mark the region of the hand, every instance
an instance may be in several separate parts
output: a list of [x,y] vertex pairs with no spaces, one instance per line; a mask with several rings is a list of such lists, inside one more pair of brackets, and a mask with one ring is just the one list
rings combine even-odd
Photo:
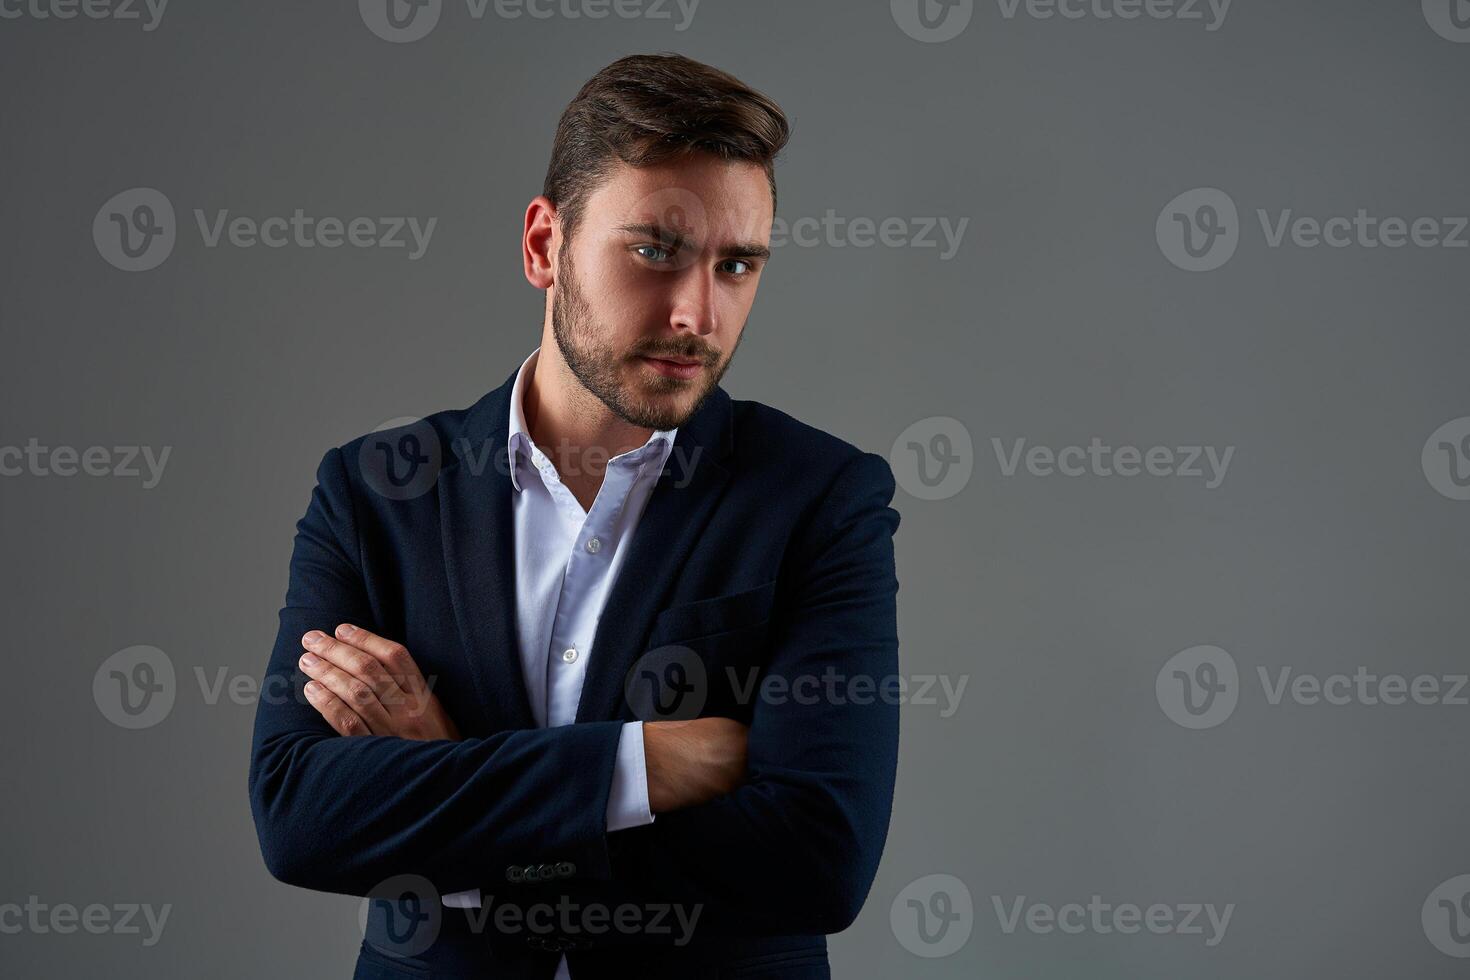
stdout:
[[734,790],[746,775],[748,727],[731,719],[712,717],[683,721],[647,722],[642,725],[650,811],[660,813],[706,802]]
[[312,679],[304,690],[310,703],[340,735],[386,735],[418,740],[461,739],[456,727],[445,711],[404,646],[347,623],[337,626],[335,639],[315,630],[307,633],[301,640],[306,651],[300,659],[300,668]]

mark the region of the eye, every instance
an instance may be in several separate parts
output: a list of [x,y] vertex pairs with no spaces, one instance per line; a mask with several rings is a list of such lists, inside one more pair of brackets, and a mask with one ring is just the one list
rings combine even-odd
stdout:
[[739,266],[744,268],[738,269],[732,269],[726,268],[726,271],[738,277],[748,275],[755,270],[752,264],[746,260],[730,259],[722,263],[722,266]]
[[644,257],[656,262],[666,261],[672,254],[669,250],[661,246],[653,245],[641,245],[635,247],[634,251],[642,254],[648,252],[659,253],[656,255],[650,255],[644,254]]

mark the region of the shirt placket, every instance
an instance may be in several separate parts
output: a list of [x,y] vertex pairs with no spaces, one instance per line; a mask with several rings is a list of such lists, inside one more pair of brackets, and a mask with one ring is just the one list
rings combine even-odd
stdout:
[[[606,576],[613,551],[615,529],[645,456],[636,453],[610,462],[599,492],[573,539],[559,597],[547,656],[547,726],[573,723],[592,645],[592,632],[598,617],[585,616],[586,604]],[[557,477],[553,477],[560,506],[570,506],[580,512],[580,506]]]

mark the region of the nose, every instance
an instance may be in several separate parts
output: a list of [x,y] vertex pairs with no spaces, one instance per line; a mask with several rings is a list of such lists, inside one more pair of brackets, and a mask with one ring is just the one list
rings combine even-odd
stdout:
[[717,315],[715,307],[716,286],[714,270],[704,263],[696,263],[673,274],[677,277],[673,290],[670,317],[670,324],[681,332],[690,332],[703,337],[711,333],[717,328]]

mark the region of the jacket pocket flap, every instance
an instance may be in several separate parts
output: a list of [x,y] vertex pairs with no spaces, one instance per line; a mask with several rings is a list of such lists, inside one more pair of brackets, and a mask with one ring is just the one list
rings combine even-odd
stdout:
[[669,607],[658,614],[650,639],[650,646],[655,647],[675,641],[731,631],[763,623],[770,618],[777,582],[773,580],[750,589]]

